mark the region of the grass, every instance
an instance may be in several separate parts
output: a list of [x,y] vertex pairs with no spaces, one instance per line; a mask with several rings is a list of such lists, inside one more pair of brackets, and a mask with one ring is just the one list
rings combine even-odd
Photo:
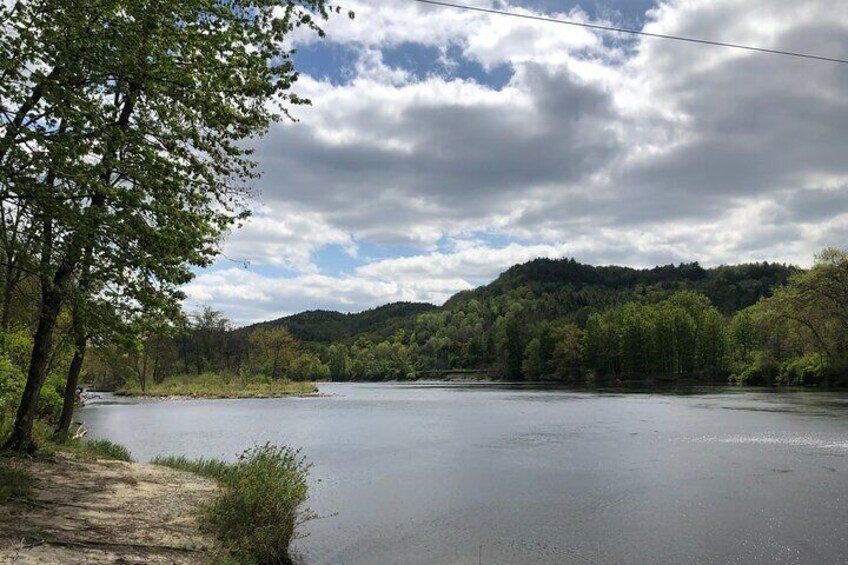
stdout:
[[134,462],[130,452],[124,445],[104,439],[73,439],[66,436],[62,437],[55,435],[53,427],[42,421],[37,421],[34,430],[34,437],[40,455],[48,456],[57,452],[68,453],[84,459],[102,459]]
[[0,459],[0,504],[4,503],[11,499],[20,498],[27,498],[30,494],[34,479],[12,459],[8,458]]
[[80,442],[83,452],[88,454],[98,459],[108,459],[129,462],[133,461],[130,451],[124,446],[108,440],[100,439],[92,439]]
[[308,477],[309,466],[296,450],[266,444],[245,451],[234,464],[214,459],[190,460],[184,457],[157,457],[154,463],[215,478],[221,486],[220,494],[202,509],[202,525],[217,537],[227,553],[225,561],[245,564],[290,563],[289,548],[296,535],[296,527],[315,516],[304,505],[308,497]]
[[119,389],[118,393],[130,396],[171,396],[195,398],[262,398],[309,394],[313,394],[318,390],[314,383],[301,381],[275,380],[266,377],[229,375],[213,373],[206,373],[199,375],[185,375],[171,377],[160,383],[149,383],[143,392],[136,382]]
[[232,471],[233,465],[218,459],[208,459],[204,458],[194,459],[190,459],[183,456],[158,456],[151,460],[152,464],[164,466],[182,471],[190,472],[218,480],[222,480]]

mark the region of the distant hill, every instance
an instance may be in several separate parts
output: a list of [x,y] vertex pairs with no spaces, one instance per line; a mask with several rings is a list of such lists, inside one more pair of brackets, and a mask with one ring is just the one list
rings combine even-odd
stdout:
[[248,328],[285,326],[296,338],[304,342],[327,343],[346,341],[362,333],[367,333],[382,338],[388,338],[399,329],[410,329],[417,315],[437,309],[434,305],[426,303],[396,302],[357,313],[345,313],[323,310],[313,310],[253,325]]
[[516,299],[535,305],[533,319],[561,319],[580,322],[588,311],[600,310],[630,301],[649,303],[657,302],[680,290],[694,290],[706,295],[722,313],[731,314],[755,303],[762,297],[769,296],[774,288],[784,284],[797,267],[768,262],[703,268],[696,262],[642,269],[617,266],[593,266],[580,263],[572,259],[539,259],[509,268],[488,285],[455,294],[441,308],[428,303],[396,302],[358,313],[349,314],[324,310],[313,310],[253,325],[242,330],[283,325],[300,341],[318,344],[353,341],[363,335],[376,342],[389,338],[399,330],[413,331],[418,315],[429,312],[463,312],[472,299],[497,312]]
[[654,302],[664,299],[674,292],[682,290],[695,290],[707,296],[715,306],[727,315],[751,305],[762,297],[770,295],[774,288],[785,283],[790,274],[799,270],[795,267],[776,263],[753,263],[704,269],[696,262],[642,269],[616,266],[593,266],[579,263],[573,259],[543,259],[539,258],[510,268],[488,285],[459,293],[447,301],[443,308],[450,309],[461,308],[470,300],[492,300],[522,290],[538,298],[545,296],[554,297],[560,301],[557,309],[562,314],[565,310],[583,307],[605,307],[627,300]]

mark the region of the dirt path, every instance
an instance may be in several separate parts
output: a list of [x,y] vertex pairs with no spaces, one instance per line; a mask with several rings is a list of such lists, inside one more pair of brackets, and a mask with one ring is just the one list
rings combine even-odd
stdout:
[[202,502],[209,499],[216,489],[214,482],[195,475],[153,465],[124,463],[115,461],[90,461],[59,454],[48,460],[37,460],[27,464],[28,470],[37,480],[29,501],[14,501],[0,507],[0,563],[28,564],[43,563],[79,564],[119,563],[124,564],[190,564],[208,561],[208,551],[215,543],[199,531],[193,510]]

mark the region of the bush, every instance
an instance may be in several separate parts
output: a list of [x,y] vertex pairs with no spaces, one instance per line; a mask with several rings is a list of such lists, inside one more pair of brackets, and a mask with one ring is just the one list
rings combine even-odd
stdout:
[[25,382],[25,376],[21,370],[6,356],[0,356],[0,430],[4,430],[11,425],[13,418],[18,406],[23,390]]
[[296,450],[266,444],[245,451],[227,472],[213,471],[220,474],[222,493],[204,510],[204,522],[217,536],[231,556],[241,563],[263,564],[268,563],[290,563],[289,548],[294,538],[297,526],[312,517],[312,513],[303,507],[308,497],[307,477],[309,466]]
[[38,417],[43,420],[51,424],[57,423],[61,414],[64,398],[64,391],[66,375],[49,374],[40,392],[38,407]]

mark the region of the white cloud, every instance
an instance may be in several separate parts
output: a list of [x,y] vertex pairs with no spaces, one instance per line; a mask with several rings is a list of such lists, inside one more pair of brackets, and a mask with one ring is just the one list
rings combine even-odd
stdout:
[[[327,24],[328,37],[359,52],[353,80],[340,85],[304,76],[298,87],[315,105],[297,110],[302,122],[274,127],[257,151],[265,176],[260,185],[266,210],[228,245],[227,255],[294,270],[297,278],[277,278],[230,270],[203,274],[191,288],[195,297],[225,300],[256,312],[288,312],[319,305],[352,310],[400,299],[440,300],[514,263],[549,253],[572,255],[583,261],[647,266],[661,262],[697,260],[710,264],[766,259],[807,263],[820,246],[845,245],[848,174],[844,137],[848,127],[848,77],[843,66],[719,48],[641,38],[624,47],[587,30],[400,2],[356,0],[347,5],[358,13],[355,21],[338,18]],[[646,31],[838,56],[848,55],[848,3],[819,0],[668,0],[651,12]],[[417,76],[383,63],[381,49],[410,42],[438,48],[445,57],[449,46],[459,46],[465,57],[489,68],[510,64],[515,74],[504,89],[443,76]],[[422,249],[418,254],[360,265],[348,276],[328,277],[314,263],[316,249],[338,244],[353,254],[362,243],[411,245]],[[494,249],[470,238],[482,233],[529,242]],[[434,250],[445,238],[457,240],[451,252]],[[585,19],[583,12],[571,11],[561,17]]]
[[494,248],[477,241],[459,241],[452,252],[434,252],[412,257],[379,260],[358,268],[354,274],[334,277],[313,273],[307,273],[291,277],[266,276],[251,269],[230,268],[200,274],[186,289],[191,306],[205,304],[229,313],[241,324],[298,312],[307,304],[314,308],[356,311],[394,301],[411,301],[441,304],[457,292],[472,288],[481,280],[490,279],[513,264],[541,257],[562,257],[567,249],[566,245],[520,245],[514,243],[501,248]]
[[232,261],[257,265],[274,266],[298,272],[315,272],[316,268],[312,261],[311,257],[314,252],[328,245],[338,245],[344,248],[349,255],[356,256],[357,248],[350,234],[333,226],[323,219],[319,213],[287,208],[283,203],[279,210],[264,206],[255,211],[242,228],[232,232],[225,245],[225,256]]

